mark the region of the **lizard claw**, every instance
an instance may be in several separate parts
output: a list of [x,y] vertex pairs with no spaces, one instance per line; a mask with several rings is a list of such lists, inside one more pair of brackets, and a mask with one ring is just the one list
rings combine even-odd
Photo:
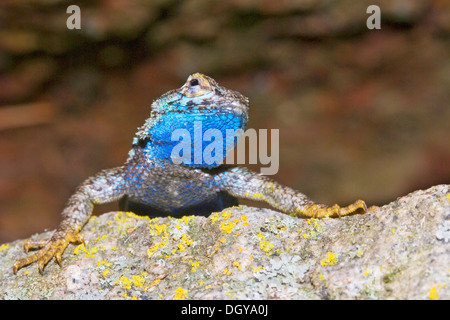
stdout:
[[14,275],[21,268],[32,263],[37,262],[38,264],[38,269],[41,275],[43,274],[44,266],[54,257],[56,262],[61,266],[62,255],[69,243],[76,242],[84,242],[82,235],[77,231],[72,231],[66,232],[57,230],[50,240],[42,241],[27,241],[24,246],[26,251],[31,248],[40,248],[39,251],[28,257],[16,260],[13,269]]

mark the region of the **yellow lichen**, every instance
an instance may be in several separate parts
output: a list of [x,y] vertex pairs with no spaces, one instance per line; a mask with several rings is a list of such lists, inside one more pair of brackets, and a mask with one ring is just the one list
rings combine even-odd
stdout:
[[162,280],[160,279],[155,279],[153,282],[148,285],[148,287],[151,287],[157,284]]
[[95,257],[95,253],[99,252],[98,251],[98,248],[95,246],[93,247],[89,250],[87,250],[86,257],[91,257],[91,258]]
[[438,283],[437,286],[434,286],[430,289],[429,296],[430,299],[438,299],[440,298],[438,294],[439,289],[445,287],[447,287],[447,284],[442,284]]
[[255,193],[252,195],[252,199],[259,199],[263,198],[263,194],[261,193]]
[[429,299],[430,299],[434,300],[439,299],[438,290],[436,287],[437,286],[432,286],[432,287],[429,292]]
[[103,261],[97,261],[97,264],[96,262],[97,267],[101,266],[102,265],[106,265],[104,266],[109,267],[113,264],[111,262],[107,262],[106,259],[101,260]]
[[271,243],[265,240],[261,240],[260,243],[260,248],[267,253],[271,251],[274,247],[275,246]]
[[232,265],[236,267],[237,268],[239,269],[237,270],[241,270],[241,266],[238,260],[234,260],[236,261],[233,261]]
[[330,252],[328,252],[327,255],[327,257],[319,261],[322,266],[332,265],[334,265],[338,262],[337,257],[338,255],[334,253]]
[[130,218],[141,219],[147,220],[151,220],[148,216],[142,215],[144,216],[137,215],[134,213],[130,211],[126,212],[125,211],[126,216]]
[[229,219],[232,215],[232,213],[230,211],[226,210],[224,212],[223,210],[222,216],[225,220]]
[[247,226],[249,225],[247,220],[247,216],[243,215],[241,215],[241,219],[243,223],[243,226]]
[[183,216],[183,217],[179,219],[181,221],[185,223],[185,224],[189,224],[191,220],[192,220],[196,217],[194,216]]
[[88,250],[85,246],[84,244],[81,244],[74,248],[73,254],[78,255],[82,253],[85,253],[85,256],[91,258],[95,257],[95,253],[99,252],[98,251],[98,248],[96,247],[95,246]]
[[219,216],[219,212],[216,212],[210,215],[211,223],[212,224],[213,224],[220,218]]
[[132,279],[131,282],[132,282],[134,286],[139,287],[143,287],[143,286],[146,281],[145,277],[143,277],[147,275],[145,272],[140,275],[132,275]]
[[121,276],[120,279],[114,282],[114,285],[120,285],[122,288],[127,289],[131,289],[131,282],[127,277],[123,276]]
[[147,254],[148,258],[151,258],[154,253],[161,247],[163,247],[167,244],[164,242],[158,242],[154,244],[147,250]]
[[166,233],[167,231],[167,226],[166,224],[162,224],[160,225],[156,224],[155,226],[154,224],[154,227],[156,231],[156,235],[160,236],[162,233]]
[[79,244],[81,245],[76,246],[73,251],[73,252],[75,255],[79,255],[82,252],[86,250],[84,246],[84,244]]
[[265,268],[261,266],[257,266],[256,268],[256,266],[252,266],[252,272],[255,273],[259,272],[260,270],[264,270]]
[[[308,239],[315,238],[319,232],[323,231],[323,226],[320,224],[318,219],[314,218],[309,218],[311,219],[306,220],[307,224],[311,226],[309,229],[309,233],[302,233],[302,237],[305,239]],[[300,232],[303,230],[297,230]]]
[[222,233],[231,233],[231,232],[236,225],[236,224],[230,221],[226,221],[228,222],[221,222],[220,228]]
[[9,246],[8,244],[3,244],[1,245],[0,246],[0,252],[2,252],[10,247]]
[[114,218],[114,220],[118,222],[119,223],[124,223],[128,221],[128,220],[124,212],[123,211],[119,211]]
[[100,241],[107,238],[109,236],[105,234],[105,235],[100,236],[102,237],[98,237],[97,236],[96,241]]
[[175,294],[174,299],[177,300],[182,300],[186,299],[188,291],[187,289],[183,289],[182,287],[179,287],[175,290]]
[[144,272],[140,274],[142,275],[132,275],[131,281],[130,278],[129,280],[126,276],[122,276],[118,279],[120,280],[115,281],[113,285],[118,285],[125,289],[131,289],[132,285],[136,286],[137,287],[143,287],[143,286],[146,281],[145,277],[148,273]]
[[189,246],[193,243],[193,241],[190,237],[190,236],[184,233],[181,236],[181,241],[177,246],[180,251],[185,251],[186,247]]
[[260,233],[258,233],[257,236],[258,237],[260,238],[259,244],[261,249],[265,252],[268,253],[274,248],[274,245],[270,242],[265,240],[265,236]]
[[192,271],[196,271],[198,268],[200,264],[200,261],[195,261],[191,263],[192,269]]

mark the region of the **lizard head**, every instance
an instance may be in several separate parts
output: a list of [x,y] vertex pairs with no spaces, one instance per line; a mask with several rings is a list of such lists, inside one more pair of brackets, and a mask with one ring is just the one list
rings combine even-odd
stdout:
[[[150,116],[143,126],[138,129],[134,143],[148,149],[148,156],[169,159],[173,149],[179,141],[173,136],[178,134],[181,130],[189,134],[193,152],[194,145],[202,144],[202,151],[206,146],[204,136],[206,132],[209,138],[212,131],[214,135],[214,141],[218,143],[219,132],[222,136],[222,160],[230,149],[236,145],[236,139],[230,140],[226,139],[227,131],[240,129],[244,130],[247,124],[249,103],[248,98],[237,92],[218,85],[214,79],[200,73],[196,73],[189,76],[183,86],[178,89],[172,90],[164,94],[152,103]],[[197,167],[213,167],[218,165],[218,159],[211,164],[191,162],[190,166]],[[216,130],[207,132],[210,128]],[[184,136],[182,141],[186,142]]]

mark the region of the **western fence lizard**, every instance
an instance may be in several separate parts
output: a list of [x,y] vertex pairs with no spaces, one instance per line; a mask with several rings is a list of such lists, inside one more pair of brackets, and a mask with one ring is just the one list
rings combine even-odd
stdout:
[[[291,215],[311,217],[342,216],[359,211],[367,211],[364,201],[360,200],[346,207],[335,205],[331,207],[314,203],[303,194],[243,167],[221,165],[219,161],[214,162],[195,161],[191,164],[175,164],[171,155],[177,141],[172,141],[172,134],[175,129],[183,129],[187,132],[195,135],[195,122],[202,124],[201,128],[202,134],[212,128],[224,132],[228,129],[244,129],[247,125],[249,100],[241,94],[218,85],[215,80],[198,72],[190,76],[181,88],[169,91],[153,102],[150,115],[143,126],[138,129],[128,158],[123,166],[104,170],[84,181],[70,198],[62,214],[62,221],[49,240],[41,241],[27,241],[24,246],[26,251],[31,248],[41,249],[32,255],[16,261],[13,267],[14,274],[23,266],[37,262],[41,275],[46,264],[53,258],[60,265],[62,253],[70,242],[84,242],[80,231],[91,215],[94,205],[127,199],[133,203],[142,203],[151,207],[156,212],[173,215],[190,214],[206,208],[212,212],[237,203],[236,198],[254,199],[264,201],[279,210]],[[225,143],[223,155],[235,145],[235,141]]]

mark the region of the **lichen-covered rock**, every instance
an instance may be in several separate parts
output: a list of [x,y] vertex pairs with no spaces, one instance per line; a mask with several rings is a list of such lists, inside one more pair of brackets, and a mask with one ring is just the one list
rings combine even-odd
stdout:
[[[114,212],[91,218],[82,231],[87,245],[69,246],[64,254],[61,268],[53,262],[49,263],[41,277],[35,265],[21,269],[16,276],[11,270],[14,260],[25,255],[22,251],[23,239],[0,246],[0,298],[5,299],[278,299],[450,299],[450,232],[449,228],[450,206],[450,185],[439,185],[424,191],[417,191],[363,215],[355,215],[338,219],[304,219],[294,218],[272,210],[241,206],[214,213],[207,217],[191,216],[179,218],[149,218],[123,212]],[[44,238],[51,233],[43,233],[32,238]]]

